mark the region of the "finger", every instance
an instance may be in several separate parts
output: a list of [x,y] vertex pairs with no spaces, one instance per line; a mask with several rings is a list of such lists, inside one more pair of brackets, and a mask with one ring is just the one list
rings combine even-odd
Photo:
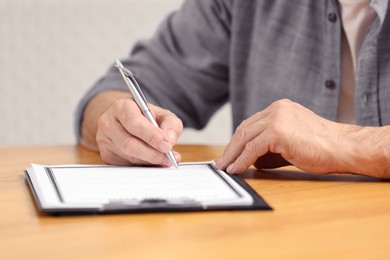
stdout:
[[109,150],[116,154],[120,157],[134,164],[145,163],[150,164],[167,165],[171,165],[167,157],[162,153],[151,147],[145,143],[141,140],[135,137],[128,132],[124,128],[113,116],[105,114],[99,120],[99,125],[97,137],[97,142],[101,144],[106,143]]
[[270,105],[264,109],[254,114],[248,118],[243,121],[242,124],[245,126],[249,126],[253,124],[258,122],[258,121],[268,117],[272,112],[272,108],[273,104]]
[[242,173],[250,167],[257,159],[265,154],[269,151],[269,147],[268,143],[263,136],[264,135],[259,135],[254,139],[249,142],[245,145],[245,148],[239,156],[227,167],[226,171],[229,173],[234,174],[238,174]]
[[181,120],[174,114],[168,110],[166,110],[156,107],[157,112],[158,111],[156,120],[161,129],[167,134],[172,142],[172,145],[176,143],[178,138],[181,134],[183,130],[183,124]]
[[99,145],[99,149],[101,158],[104,163],[114,165],[129,165],[130,163],[129,161],[119,156],[118,153],[115,153],[110,150],[108,146],[109,145]]
[[240,156],[244,149],[247,144],[263,132],[265,128],[265,120],[258,115],[256,121],[247,122],[247,120],[243,121],[240,125],[236,130],[231,140],[226,147],[221,158],[219,159],[217,164],[217,168],[223,170]]
[[106,137],[107,141],[103,142],[99,142],[99,149],[101,152],[101,156],[104,162],[109,164],[124,165],[135,164],[140,165],[144,165],[151,164],[151,163],[139,157],[128,155],[125,154],[121,148],[117,145],[115,143],[111,138]]
[[165,154],[153,148],[143,141],[134,136],[130,134],[126,131],[121,124],[117,123],[118,124],[116,127],[118,130],[116,134],[112,138],[115,147],[117,147],[120,153],[124,155],[124,158],[128,160],[133,163],[146,162],[149,164],[163,165],[168,166],[171,164]]
[[125,160],[123,155],[122,157],[119,152],[114,152],[112,151],[117,149],[115,147],[112,143],[112,140],[107,136],[105,136],[101,128],[98,128],[96,139],[102,161],[107,164],[123,165],[127,165],[131,163],[126,159]]
[[124,158],[125,156],[121,154],[117,149],[113,149],[117,151],[112,151],[109,149],[114,147],[107,147],[105,148],[101,148],[101,157],[104,163],[114,165],[150,165],[150,163],[138,158],[132,158],[129,160]]
[[172,144],[170,139],[167,134],[163,132],[160,128],[154,126],[141,112],[133,100],[124,104],[120,104],[113,106],[113,116],[116,117],[126,130],[128,132],[132,135],[142,140],[147,144],[163,153],[169,152],[172,148]]
[[182,161],[182,159],[181,154],[176,151],[173,151],[173,153],[175,157],[175,158],[178,163]]

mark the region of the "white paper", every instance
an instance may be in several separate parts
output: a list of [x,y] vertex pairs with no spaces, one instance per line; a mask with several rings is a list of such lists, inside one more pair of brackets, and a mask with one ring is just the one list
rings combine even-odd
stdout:
[[174,168],[150,167],[128,167],[85,165],[71,165],[45,166],[33,164],[29,172],[34,184],[39,187],[38,196],[43,197],[43,202],[51,205],[55,204],[78,205],[99,205],[114,201],[122,201],[152,199],[164,199],[169,200],[192,199],[206,206],[213,205],[247,205],[252,204],[253,199],[244,189],[223,172],[218,170],[218,174],[209,167],[207,163],[188,163],[179,165],[179,170]]

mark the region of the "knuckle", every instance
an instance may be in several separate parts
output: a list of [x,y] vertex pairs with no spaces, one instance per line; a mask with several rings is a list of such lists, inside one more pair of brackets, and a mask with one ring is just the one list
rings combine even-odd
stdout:
[[292,102],[290,99],[284,98],[282,99],[281,99],[275,102],[277,103],[277,104],[285,106],[286,105],[290,105]]
[[[159,124],[162,129],[168,129],[170,128],[174,130],[175,132],[180,133],[183,131],[184,127],[182,120],[179,118],[173,113],[169,111],[168,111],[166,116],[163,116],[161,119],[163,121],[159,122]],[[161,118],[158,118],[156,119],[160,119]]]
[[120,113],[120,117],[118,114],[118,118],[120,122],[124,125],[128,127],[138,127],[140,123],[141,114],[138,115],[134,113],[134,110],[130,109],[125,109],[121,112]]
[[269,129],[271,133],[270,137],[274,139],[279,137],[286,136],[289,134],[288,127],[284,124],[280,124],[282,123],[275,122],[269,126]]
[[105,114],[104,114],[99,117],[97,122],[98,128],[106,129],[108,126],[108,121]]
[[95,141],[96,139],[97,144],[103,144],[105,141],[105,137],[102,135],[98,133],[96,136]]
[[132,117],[132,115],[130,114],[126,114],[123,119],[123,122],[121,122],[125,127],[126,129],[130,129],[134,128],[137,129],[138,127],[139,122],[137,118]]
[[240,125],[239,125],[237,129],[244,128],[248,125],[248,119],[246,119],[242,121]]
[[127,138],[122,142],[121,147],[122,145],[121,149],[125,155],[129,155],[133,154],[133,150],[134,152],[137,148],[137,143],[138,143],[136,139],[132,138]]
[[252,154],[257,152],[258,150],[258,146],[256,142],[252,141],[248,142],[245,146],[245,149],[246,153]]
[[111,107],[114,112],[118,112],[122,110],[124,104],[124,100],[122,99],[118,99],[116,100],[112,103]]
[[284,110],[290,107],[292,103],[292,101],[288,99],[282,99],[275,101],[270,105],[274,108],[278,110]]
[[272,123],[268,126],[268,129],[272,134],[281,132],[282,131],[281,128],[282,128],[278,123],[274,122]]
[[239,140],[245,140],[246,136],[247,138],[248,132],[247,128],[246,128],[244,123],[245,121],[243,122],[243,123],[238,126],[235,132],[235,137]]

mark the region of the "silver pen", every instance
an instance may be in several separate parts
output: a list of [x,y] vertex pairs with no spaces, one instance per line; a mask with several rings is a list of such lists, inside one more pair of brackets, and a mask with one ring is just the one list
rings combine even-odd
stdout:
[[[128,69],[123,66],[121,62],[117,59],[115,59],[116,66],[119,70],[126,84],[129,89],[132,96],[134,100],[142,112],[145,117],[156,127],[159,127],[148,106],[148,103],[145,96],[144,96],[143,92],[134,76],[134,74]],[[166,155],[172,164],[177,170],[178,168],[178,164],[174,156],[172,151],[170,151],[166,153]]]

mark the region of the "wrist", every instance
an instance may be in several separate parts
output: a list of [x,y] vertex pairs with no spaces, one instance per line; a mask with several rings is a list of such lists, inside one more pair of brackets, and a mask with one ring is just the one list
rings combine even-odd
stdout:
[[381,178],[390,178],[390,173],[388,169],[390,164],[389,146],[390,142],[389,138],[386,138],[386,132],[389,133],[390,129],[389,127],[370,127],[352,126],[347,127],[347,128],[343,138],[344,142],[340,142],[343,153],[347,156],[343,156],[341,172],[371,176]]

